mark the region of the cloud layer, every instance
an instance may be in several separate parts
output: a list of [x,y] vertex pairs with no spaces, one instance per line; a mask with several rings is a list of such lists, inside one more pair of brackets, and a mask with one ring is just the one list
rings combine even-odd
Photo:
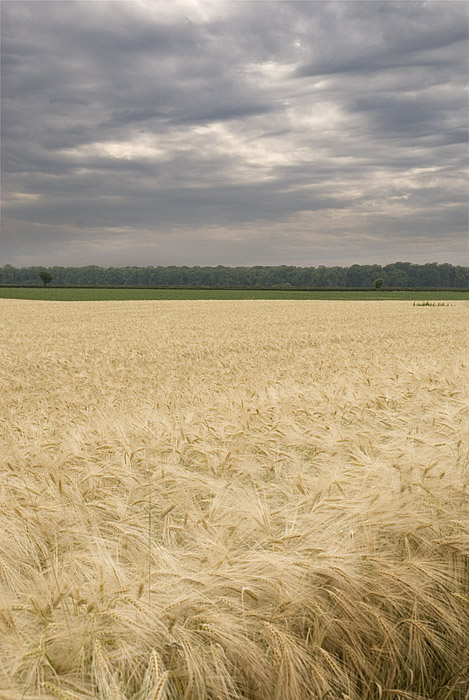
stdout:
[[141,0],[107,2],[2,0],[2,262],[16,265],[277,264],[345,264],[401,260],[467,263],[468,198],[467,165],[468,4],[461,2],[248,2],[174,0],[170,3]]

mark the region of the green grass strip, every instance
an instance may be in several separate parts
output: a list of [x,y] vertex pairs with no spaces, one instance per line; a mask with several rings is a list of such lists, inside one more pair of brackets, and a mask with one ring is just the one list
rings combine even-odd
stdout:
[[58,301],[93,301],[116,300],[227,300],[265,299],[354,300],[469,300],[469,291],[364,291],[312,291],[278,290],[251,290],[241,289],[237,290],[197,289],[131,289],[119,288],[115,289],[75,288],[21,288],[5,287],[0,289],[0,298]]

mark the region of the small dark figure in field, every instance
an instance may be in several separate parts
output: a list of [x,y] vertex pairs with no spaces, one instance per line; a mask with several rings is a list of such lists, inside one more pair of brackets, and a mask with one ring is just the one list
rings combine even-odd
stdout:
[[450,304],[449,303],[439,302],[433,302],[425,301],[423,302],[415,302],[414,301],[413,306],[450,306]]

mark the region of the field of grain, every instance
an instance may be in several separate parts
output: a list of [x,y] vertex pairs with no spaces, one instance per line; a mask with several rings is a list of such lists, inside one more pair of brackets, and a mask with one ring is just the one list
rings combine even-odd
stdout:
[[309,700],[466,700],[469,696],[469,501],[468,302],[456,301],[449,306],[420,307],[409,301],[203,301],[47,302],[0,300],[0,699],[5,700]]

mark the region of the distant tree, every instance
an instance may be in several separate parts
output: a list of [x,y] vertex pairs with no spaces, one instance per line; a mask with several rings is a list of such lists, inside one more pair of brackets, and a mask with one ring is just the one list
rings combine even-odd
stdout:
[[417,267],[417,273],[416,278],[417,286],[425,286],[429,287],[434,286],[436,287],[440,285],[439,274],[439,265],[435,262],[430,263],[426,263]]
[[461,266],[455,267],[455,271],[454,286],[457,287],[469,287],[469,269]]
[[379,278],[375,280],[374,285],[377,290],[380,290],[382,287],[384,283],[384,279],[383,278]]
[[15,272],[18,270],[10,264],[6,264],[2,270],[2,275],[1,280],[3,284],[10,284],[15,282]]
[[47,270],[41,270],[43,271],[39,272],[39,276],[43,282],[44,286],[45,286],[53,280],[51,273]]
[[345,281],[347,287],[355,287],[366,286],[366,282],[363,281],[362,274],[361,266],[357,264],[353,264],[353,265],[347,268],[346,271]]
[[387,265],[383,269],[385,282],[387,287],[405,287],[409,286],[409,281],[408,274],[406,269],[402,267],[400,263]]
[[[275,287],[288,283],[294,287],[331,287],[384,288],[444,287],[469,288],[469,267],[455,266],[448,263],[431,263],[420,265],[408,262],[396,262],[385,266],[356,264],[349,267],[331,267],[261,266],[245,267],[203,266],[176,266],[104,268],[94,265],[78,267],[63,267],[53,266],[47,269],[40,265],[20,268],[7,264],[0,268],[0,285],[36,285],[39,275],[45,286],[53,279],[55,285],[100,286],[112,285],[161,286],[194,285],[240,287],[246,286]],[[375,282],[383,279],[381,287]],[[43,274],[52,276],[44,279]]]

